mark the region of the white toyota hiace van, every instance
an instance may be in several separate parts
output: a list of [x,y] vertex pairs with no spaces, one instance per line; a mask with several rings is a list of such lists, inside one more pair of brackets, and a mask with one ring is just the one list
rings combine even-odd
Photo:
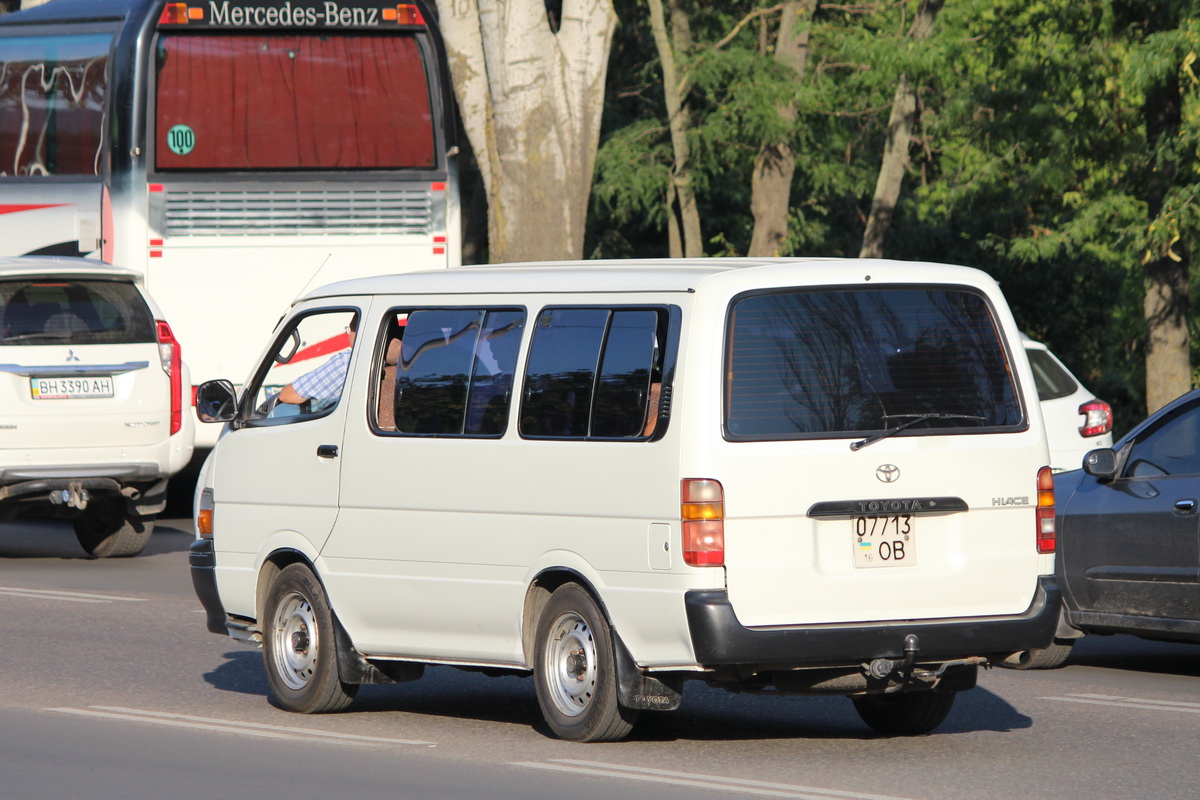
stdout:
[[532,675],[545,721],[562,738],[589,742],[627,736],[640,710],[674,710],[689,678],[736,691],[846,695],[870,728],[891,735],[929,732],[943,722],[957,692],[974,687],[978,668],[1051,643],[1058,620],[1052,480],[1034,383],[1015,323],[995,282],[965,267],[868,260],[710,259],[508,265],[376,277],[326,286],[294,303],[238,398],[227,380],[201,385],[196,406],[203,420],[227,423],[201,477],[191,566],[211,631],[262,646],[270,687],[282,707],[303,713],[348,707],[359,684],[412,680],[429,664]]

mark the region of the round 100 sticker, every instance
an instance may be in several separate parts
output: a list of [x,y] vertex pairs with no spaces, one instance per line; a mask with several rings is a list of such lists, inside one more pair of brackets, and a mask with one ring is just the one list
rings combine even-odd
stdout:
[[194,149],[195,143],[195,135],[192,129],[186,125],[181,124],[171,127],[167,133],[167,143],[170,150],[174,153],[181,156],[187,155]]

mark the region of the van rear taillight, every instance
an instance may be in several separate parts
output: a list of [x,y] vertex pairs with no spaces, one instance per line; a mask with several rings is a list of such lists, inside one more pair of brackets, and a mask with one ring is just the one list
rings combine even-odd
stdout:
[[170,424],[170,435],[176,434],[182,428],[182,368],[180,346],[167,322],[162,320],[156,320],[157,334],[161,363],[163,370],[170,378],[171,413]]
[[719,481],[708,479],[684,479],[681,483],[681,513],[684,562],[692,566],[724,566],[724,534],[723,530],[724,510],[723,489]]
[[1108,403],[1098,399],[1093,399],[1079,406],[1078,413],[1084,417],[1084,423],[1079,429],[1080,435],[1085,438],[1099,436],[1111,432],[1113,425],[1113,418],[1111,408]]
[[1037,495],[1036,522],[1037,552],[1042,553],[1054,553],[1056,549],[1055,504],[1053,476],[1051,468],[1047,466],[1039,470],[1037,480]]

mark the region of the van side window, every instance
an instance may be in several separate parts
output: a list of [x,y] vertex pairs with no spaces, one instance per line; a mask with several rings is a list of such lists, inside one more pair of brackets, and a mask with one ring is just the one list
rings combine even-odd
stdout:
[[538,317],[526,370],[524,400],[521,413],[520,433],[532,438],[642,438],[651,435],[657,415],[657,390],[661,377],[661,335],[665,314],[655,309],[556,308],[544,310]]
[[292,321],[278,340],[268,359],[259,369],[245,396],[250,404],[246,412],[247,422],[311,418],[334,407],[341,397],[358,328],[359,315],[351,309],[337,309],[307,314]]
[[394,425],[398,433],[434,435],[500,436],[506,431],[513,377],[525,314],[522,310],[458,309],[413,310],[408,314],[398,355],[394,393]]

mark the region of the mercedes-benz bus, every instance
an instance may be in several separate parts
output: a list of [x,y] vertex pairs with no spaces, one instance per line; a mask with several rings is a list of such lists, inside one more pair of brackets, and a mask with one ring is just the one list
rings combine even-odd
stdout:
[[144,272],[148,288],[172,323],[196,384],[214,376],[246,375],[263,339],[294,298],[312,285],[352,277],[458,265],[461,251],[452,90],[437,21],[425,3],[370,0],[52,0],[48,4],[0,16],[0,254],[87,255]]

